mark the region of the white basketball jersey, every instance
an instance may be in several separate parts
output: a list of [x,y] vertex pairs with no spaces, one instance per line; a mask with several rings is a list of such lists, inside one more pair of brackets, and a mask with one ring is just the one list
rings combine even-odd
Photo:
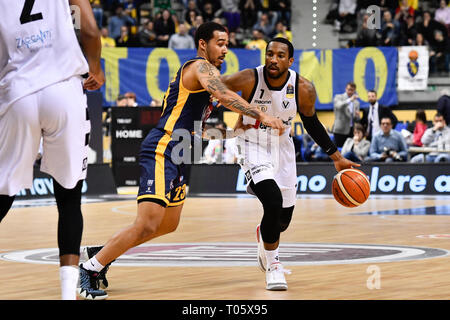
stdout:
[[70,8],[68,0],[0,0],[0,116],[1,116],[12,103],[21,98],[58,82],[68,79],[73,76],[86,74],[89,70],[87,62],[78,43],[74,30]]
[[[256,68],[257,77],[253,94],[249,101],[252,106],[256,106],[260,110],[274,117],[282,120],[285,125],[285,130],[280,139],[285,139],[289,138],[292,120],[295,118],[297,110],[297,75],[295,71],[289,69],[289,76],[286,82],[283,86],[276,88],[269,86],[265,79],[264,70],[264,66],[260,66]],[[257,127],[246,130],[245,135],[245,139],[249,141],[261,144],[266,144],[265,138],[271,129],[262,124],[257,122],[252,118],[247,116],[243,116],[243,124],[251,124]]]

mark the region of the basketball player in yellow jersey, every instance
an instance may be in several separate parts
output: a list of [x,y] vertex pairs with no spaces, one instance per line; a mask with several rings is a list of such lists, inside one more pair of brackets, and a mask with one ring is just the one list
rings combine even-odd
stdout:
[[258,253],[258,260],[260,267],[266,274],[266,290],[287,290],[287,285],[284,273],[289,273],[281,264],[278,253],[280,234],[288,228],[293,213],[296,200],[297,182],[295,151],[292,139],[289,135],[292,119],[299,113],[305,128],[313,139],[332,158],[337,172],[358,165],[344,158],[333,143],[317,117],[314,106],[316,97],[315,89],[312,83],[299,75],[294,71],[289,69],[294,60],[293,55],[294,49],[292,43],[283,38],[274,38],[267,44],[265,65],[252,69],[247,69],[229,76],[223,76],[222,80],[231,90],[242,91],[242,97],[247,100],[250,104],[283,121],[285,126],[284,134],[280,135],[275,150],[270,147],[270,134],[267,127],[246,116],[240,116],[237,124],[237,128],[245,128],[245,133],[240,134],[237,138],[236,144],[241,151],[238,158],[248,182],[247,190],[252,194],[256,195],[263,205],[263,216],[261,222],[257,227]]
[[283,132],[284,126],[282,121],[266,114],[251,106],[237,94],[226,87],[220,79],[219,68],[224,61],[228,45],[228,32],[222,25],[212,22],[208,22],[201,25],[196,32],[195,39],[198,56],[185,63],[170,84],[163,101],[163,111],[158,124],[148,135],[142,144],[140,154],[141,177],[138,198],[138,213],[134,223],[115,234],[98,253],[88,248],[87,252],[90,259],[80,266],[80,281],[79,294],[86,299],[104,299],[108,296],[105,291],[99,290],[100,280],[103,288],[107,287],[105,274],[110,263],[129,249],[156,237],[172,232],[177,228],[185,196],[184,164],[176,164],[171,152],[178,143],[171,137],[176,129],[193,131],[195,120],[205,120],[208,114],[208,109],[211,97],[217,98],[222,105],[241,114],[251,117],[272,128]]

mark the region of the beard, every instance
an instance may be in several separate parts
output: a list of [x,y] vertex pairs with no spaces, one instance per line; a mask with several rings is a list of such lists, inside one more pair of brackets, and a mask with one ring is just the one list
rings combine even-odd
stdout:
[[268,78],[274,79],[278,79],[282,77],[286,72],[287,71],[282,72],[278,70],[278,74],[273,75],[273,74],[270,73],[268,68],[266,66],[265,68],[266,74]]

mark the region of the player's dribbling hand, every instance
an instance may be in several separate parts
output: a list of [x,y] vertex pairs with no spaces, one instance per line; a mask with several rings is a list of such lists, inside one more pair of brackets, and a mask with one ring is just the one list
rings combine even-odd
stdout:
[[334,164],[337,171],[338,172],[345,169],[350,169],[354,167],[360,167],[361,165],[352,161],[349,160],[342,156],[342,157],[334,161]]
[[92,90],[97,90],[102,87],[105,81],[105,77],[103,72],[101,69],[100,71],[93,73],[95,72],[89,72],[89,77],[85,80],[84,85],[83,84],[84,89],[94,91]]
[[271,127],[274,130],[278,130],[278,134],[281,135],[282,135],[285,129],[285,127],[282,121],[282,120],[275,118],[269,115],[263,114],[260,120],[260,122],[267,126]]

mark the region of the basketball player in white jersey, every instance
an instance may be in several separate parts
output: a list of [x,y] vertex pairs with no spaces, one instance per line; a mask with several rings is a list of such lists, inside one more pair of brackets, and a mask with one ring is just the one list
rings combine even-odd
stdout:
[[289,135],[292,121],[298,111],[305,128],[318,145],[333,159],[336,170],[339,171],[359,165],[344,158],[333,143],[317,117],[314,106],[316,97],[315,89],[311,82],[300,76],[294,71],[289,69],[293,62],[293,46],[289,41],[283,38],[274,38],[267,44],[265,65],[252,69],[247,69],[232,75],[222,77],[224,83],[233,91],[242,91],[242,97],[252,105],[269,114],[282,120],[286,127],[281,137],[270,133],[271,129],[246,116],[240,116],[235,129],[245,129],[244,133],[239,135],[236,142],[240,153],[239,163],[244,171],[248,182],[247,191],[257,196],[262,203],[264,212],[261,222],[257,227],[258,253],[258,260],[260,268],[266,272],[266,290],[288,290],[285,275],[289,270],[284,269],[279,259],[278,252],[280,233],[288,228],[293,213],[296,200],[297,180],[295,152],[293,141]]
[[[54,192],[58,210],[58,240],[60,263],[61,298],[65,300],[75,300],[79,273],[78,268],[83,222],[81,210],[81,193],[82,181],[86,178],[87,164],[87,156],[90,128],[87,107],[87,100],[83,90],[97,90],[104,84],[104,77],[100,63],[101,44],[99,32],[88,0],[0,0],[0,72],[0,222],[11,208],[16,194],[22,189],[31,187],[33,179],[33,165],[37,157],[41,138],[43,139],[43,151],[40,170],[53,176]],[[81,43],[85,55],[83,55],[74,30],[70,5],[75,5],[74,9],[80,16]],[[82,75],[88,78],[83,80]]]

